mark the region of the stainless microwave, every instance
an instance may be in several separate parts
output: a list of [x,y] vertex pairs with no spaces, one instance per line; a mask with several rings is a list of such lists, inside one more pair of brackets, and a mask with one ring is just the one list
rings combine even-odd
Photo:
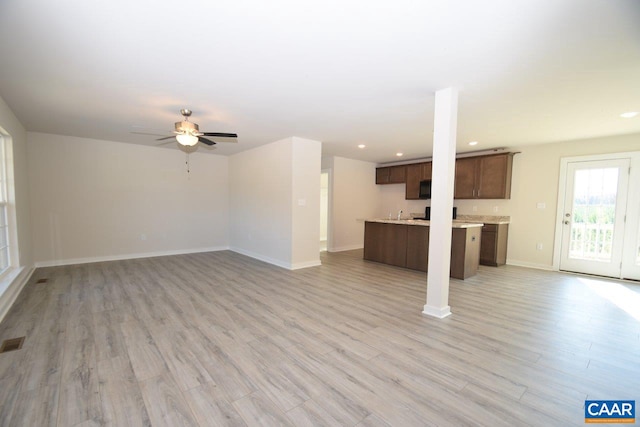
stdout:
[[420,180],[419,193],[419,199],[430,199],[431,197],[431,180],[422,180],[421,182]]

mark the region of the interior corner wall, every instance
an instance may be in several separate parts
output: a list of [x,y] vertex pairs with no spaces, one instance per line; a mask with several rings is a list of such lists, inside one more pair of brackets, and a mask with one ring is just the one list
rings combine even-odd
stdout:
[[292,214],[291,204],[292,198],[292,139],[287,138],[230,156],[229,161],[230,214],[231,218],[230,229],[230,250],[286,268],[291,268]]
[[379,194],[379,189],[375,182],[375,174],[376,164],[368,162],[338,157],[323,159],[323,169],[332,169],[329,194],[330,200],[330,226],[328,244],[328,252],[336,252],[363,248],[364,242],[364,221],[378,216]]
[[228,157],[196,152],[190,155],[190,174],[186,174],[185,153],[172,149],[56,135],[28,132],[29,175],[32,216],[34,257],[37,265],[41,266],[228,249]]
[[[231,224],[230,245],[232,250],[288,269],[299,268],[319,264],[319,212],[320,142],[291,137],[236,154],[230,157],[230,204]],[[304,206],[298,205],[298,199],[304,199]]]

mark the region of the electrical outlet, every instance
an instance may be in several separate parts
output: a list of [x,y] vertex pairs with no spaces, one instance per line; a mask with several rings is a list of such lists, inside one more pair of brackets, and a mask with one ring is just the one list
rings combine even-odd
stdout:
[[493,212],[496,213],[497,213],[499,209],[498,206],[494,206],[493,208]]
[[536,248],[536,249],[540,251],[543,250],[543,243],[537,243]]
[[140,234],[140,240],[142,241],[146,241],[147,239],[147,235],[143,233],[144,234]]
[[537,204],[537,208],[540,209],[545,209],[546,207],[546,203],[542,202],[538,202]]

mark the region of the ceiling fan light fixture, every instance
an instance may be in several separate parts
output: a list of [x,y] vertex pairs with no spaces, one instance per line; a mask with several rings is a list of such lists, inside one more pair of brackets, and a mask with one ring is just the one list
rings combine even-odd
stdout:
[[176,135],[176,138],[178,142],[182,145],[187,146],[193,146],[197,144],[199,140],[198,137],[190,134],[180,134]]

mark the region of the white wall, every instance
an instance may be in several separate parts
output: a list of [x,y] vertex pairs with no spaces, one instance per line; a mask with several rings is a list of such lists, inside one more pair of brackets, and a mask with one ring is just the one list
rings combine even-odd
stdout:
[[397,217],[399,210],[403,211],[402,217],[409,217],[411,213],[419,214],[423,215],[425,211],[425,207],[430,205],[430,200],[405,200],[405,184],[387,184],[385,185],[379,185],[380,197],[376,213],[376,217],[380,217],[387,218],[390,213],[393,218]]
[[292,177],[292,185],[292,263],[295,269],[320,264],[319,251],[320,229],[320,186],[319,179],[321,167],[321,142],[293,137]]
[[364,220],[379,217],[380,190],[375,183],[375,164],[368,162],[338,157],[324,158],[322,169],[331,169],[332,173],[330,185],[330,226],[328,242],[328,252],[334,252],[362,248],[364,243]]
[[2,319],[26,282],[33,269],[33,255],[31,239],[31,215],[28,180],[27,134],[24,128],[1,97],[0,100],[0,131],[9,142],[10,150],[6,153],[9,164],[8,169],[9,180],[13,174],[13,185],[14,191],[7,195],[10,206],[10,218],[16,222],[17,234],[12,237],[17,240],[19,253],[14,255],[11,263],[15,267],[11,274],[0,281],[0,320]]
[[53,265],[99,260],[223,249],[228,247],[228,161],[226,157],[195,152],[190,155],[190,177],[186,173],[185,153],[177,150],[39,133],[28,133],[28,146],[33,233],[34,256],[38,265]]
[[296,137],[291,137],[236,154],[230,157],[230,202],[231,228],[230,241],[232,250],[287,268],[293,269],[319,264],[319,228],[320,220],[319,209],[320,187],[319,183],[321,143]]
[[[506,215],[511,217],[511,223],[509,227],[508,263],[546,269],[552,269],[555,222],[560,163],[561,157],[634,151],[640,150],[640,134],[626,135],[522,147],[513,150],[521,153],[514,156],[511,199],[505,200],[454,200],[454,206],[458,206],[458,214],[489,215]],[[402,209],[406,212],[422,212],[429,201],[405,201],[405,184],[393,184],[380,186],[380,207],[376,216],[387,216],[390,210],[395,215],[398,209]],[[545,209],[537,209],[537,203],[545,203]],[[536,250],[537,243],[542,243],[544,249]]]

